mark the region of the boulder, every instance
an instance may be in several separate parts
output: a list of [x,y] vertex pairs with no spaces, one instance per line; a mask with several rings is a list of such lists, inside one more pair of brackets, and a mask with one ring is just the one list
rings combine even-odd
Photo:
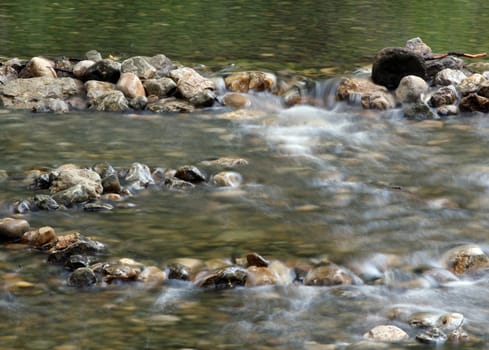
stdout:
[[85,75],[88,68],[95,64],[95,61],[89,60],[82,60],[75,64],[72,71],[74,76],[79,79],[83,79],[83,78]]
[[375,84],[381,85],[386,87],[390,90],[396,89],[399,83],[404,76],[413,75],[418,76],[423,79],[426,79],[426,66],[424,58],[419,54],[409,49],[396,47],[389,47],[383,49],[375,56],[372,69],[372,79]]
[[128,59],[122,62],[121,67],[121,73],[133,73],[141,79],[145,80],[146,79],[150,79],[154,77],[156,73],[156,68],[151,65],[148,61],[148,58],[140,56],[136,56]]
[[400,102],[405,103],[416,102],[427,92],[429,87],[425,80],[417,76],[413,75],[409,75],[402,78],[395,92],[396,97]]
[[59,209],[59,205],[50,195],[42,194],[38,194],[33,197],[32,202],[33,203],[35,208],[39,210],[55,210]]
[[154,180],[153,180],[150,169],[147,165],[136,162],[132,164],[125,177],[125,181],[129,183],[131,188],[136,190],[140,190],[145,188],[149,185],[154,184]]
[[84,95],[83,83],[76,79],[66,78],[38,77],[27,79],[18,79],[10,81],[3,85],[0,91],[0,103],[8,108],[21,109],[32,109],[45,99],[57,99],[65,101],[73,97]]
[[434,119],[438,119],[437,115],[435,114],[427,104],[422,101],[418,101],[418,102],[410,104],[405,106],[402,111],[405,118],[419,121],[426,120]]
[[193,183],[198,183],[206,181],[206,177],[197,167],[193,166],[186,165],[177,169],[175,174],[174,176],[179,179]]
[[55,63],[52,61],[45,58],[39,57],[33,57],[27,64],[23,70],[19,73],[19,77],[23,78],[44,77],[57,78],[57,75],[55,69]]
[[85,82],[84,86],[86,90],[86,95],[90,102],[94,101],[97,98],[109,92],[117,90],[116,89],[116,85],[112,83],[108,82],[104,82],[95,80],[91,80]]
[[409,39],[406,43],[405,48],[414,52],[419,55],[423,57],[428,57],[432,55],[432,50],[428,45],[423,42],[421,38],[417,37],[415,38]]
[[469,93],[468,95],[464,96],[461,100],[459,105],[460,111],[467,112],[481,112],[485,113],[489,112],[489,98],[481,96],[476,93]]
[[52,197],[57,203],[67,206],[70,206],[74,204],[81,203],[85,202],[91,199],[98,198],[98,194],[91,190],[93,189],[84,184],[77,184],[73,186],[61,191],[55,193]]
[[457,94],[455,90],[452,86],[444,86],[435,91],[431,97],[430,98],[429,102],[430,106],[434,107],[438,107],[446,105],[450,105],[454,104],[457,100]]
[[98,111],[117,112],[124,112],[129,110],[129,102],[121,91],[113,90],[115,91],[110,91],[105,93],[98,96],[90,102],[90,108]]
[[242,267],[236,266],[231,266],[214,269],[216,270],[203,272],[197,279],[195,282],[197,286],[205,288],[216,289],[227,289],[245,285],[248,277],[248,271]]
[[121,74],[116,86],[117,89],[123,92],[126,97],[131,99],[140,96],[145,96],[145,90],[143,85],[141,81],[137,75],[131,72],[125,72]]
[[56,193],[67,189],[76,185],[81,185],[85,186],[88,190],[88,192],[93,193],[93,196],[96,197],[102,193],[103,189],[100,178],[99,174],[92,170],[88,169],[68,168],[62,169],[60,170],[56,170],[51,173],[51,184],[50,189],[51,193]]
[[459,58],[451,56],[448,56],[441,59],[437,59],[431,60],[426,61],[426,65],[427,79],[432,79],[441,71],[448,68],[456,70],[465,70],[465,64],[463,60]]
[[88,67],[82,80],[86,81],[91,80],[107,81],[115,84],[119,80],[121,72],[121,64],[115,61],[108,59],[103,59]]
[[179,179],[175,177],[171,177],[166,179],[165,180],[164,184],[168,189],[176,191],[185,191],[190,190],[195,188],[195,186],[193,183]]
[[143,84],[148,96],[153,94],[159,98],[170,96],[175,92],[177,85],[173,79],[168,78],[164,77],[165,78],[154,79],[150,79],[146,80]]
[[233,93],[226,93],[222,98],[222,103],[226,106],[230,107],[234,109],[247,108],[251,106],[251,102],[247,95],[241,93],[237,93],[231,92]]
[[70,275],[68,279],[68,285],[72,287],[80,288],[89,286],[96,283],[96,278],[95,274],[90,268],[86,267],[80,267],[76,269],[70,274]]
[[200,96],[201,97],[198,101],[200,106],[212,105],[214,101],[215,95],[208,93],[216,88],[212,80],[204,78],[192,68],[184,67],[170,71],[169,75],[177,84],[177,90],[179,94],[188,100],[194,99]]
[[1,86],[6,84],[8,82],[13,80],[18,79],[18,73],[16,69],[11,65],[6,64],[2,65],[0,63],[0,89],[1,91]]
[[272,74],[267,72],[255,71],[250,71],[246,72],[240,72],[234,73],[226,77],[225,80],[226,88],[231,91],[236,92],[240,92],[245,93],[251,90],[256,91],[272,91],[276,90],[277,86],[277,81],[276,76]]
[[9,217],[0,219],[0,241],[15,241],[19,240],[23,237],[24,233],[30,230],[30,226],[27,220],[20,219],[7,218]]
[[247,267],[248,275],[246,282],[246,286],[249,287],[265,285],[273,285],[277,284],[277,278],[273,272],[266,267],[252,266]]
[[129,100],[129,106],[135,110],[144,110],[146,107],[148,102],[148,98],[145,96],[138,96]]
[[463,71],[449,68],[447,68],[438,72],[435,77],[434,82],[437,85],[445,86],[452,85],[457,85],[467,77]]
[[103,252],[105,248],[103,244],[85,237],[83,237],[78,234],[72,234],[74,235],[63,236],[59,237],[58,241],[54,247],[49,250],[48,262],[65,265],[73,255],[91,256]]
[[479,90],[487,80],[483,75],[476,73],[466,78],[460,82],[457,86],[457,88],[460,92],[462,96],[466,96],[472,93],[475,93],[479,91]]
[[361,104],[363,108],[370,109],[378,109],[382,110],[394,108],[395,104],[394,98],[392,96],[385,87],[375,84],[368,80],[356,78],[348,78],[342,80],[338,87],[336,94],[337,100],[344,101],[354,104]]
[[160,54],[150,57],[146,57],[147,60],[149,64],[150,64],[156,69],[155,78],[160,78],[168,76],[169,72],[175,69],[176,68],[175,66],[169,58],[162,54]]
[[66,102],[60,99],[54,98],[46,98],[35,104],[32,108],[32,112],[39,113],[55,113],[60,114],[69,112],[70,107]]

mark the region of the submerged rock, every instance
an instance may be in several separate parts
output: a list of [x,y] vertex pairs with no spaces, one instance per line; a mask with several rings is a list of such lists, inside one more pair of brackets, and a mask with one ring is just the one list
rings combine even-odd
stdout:
[[96,278],[95,274],[90,268],[86,267],[81,267],[76,269],[70,274],[70,275],[68,279],[68,284],[69,286],[79,288],[88,286],[96,283]]
[[238,187],[242,184],[243,180],[242,176],[238,173],[233,171],[224,171],[216,174],[212,176],[211,182],[215,185],[221,187]]
[[307,274],[304,279],[304,284],[307,285],[321,286],[344,285],[350,285],[355,284],[359,281],[358,277],[354,276],[352,272],[344,268],[332,263],[329,263],[325,265],[321,265],[310,270]]

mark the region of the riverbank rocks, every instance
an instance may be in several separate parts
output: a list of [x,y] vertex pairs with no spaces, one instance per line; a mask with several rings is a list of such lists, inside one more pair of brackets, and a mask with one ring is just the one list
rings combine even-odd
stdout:
[[192,68],[185,67],[170,71],[169,76],[176,82],[177,86],[176,88],[178,93],[194,105],[199,107],[212,105],[216,97],[213,91],[215,90],[215,86],[212,80],[207,79],[202,76]]
[[145,96],[146,94],[144,87],[142,83],[137,75],[131,72],[126,72],[121,74],[116,86],[117,89],[124,93],[125,97],[129,98],[133,98],[141,96]]
[[427,70],[424,57],[414,51],[405,48],[397,47],[389,47],[383,49],[375,56],[372,68],[372,81],[376,84],[384,86],[388,89],[392,90],[397,88],[402,78],[409,75],[414,75],[426,80]]
[[30,231],[30,226],[29,222],[23,219],[16,219],[7,217],[0,219],[0,241],[8,242],[21,240],[25,232]]
[[104,59],[99,61],[87,68],[83,77],[82,80],[86,81],[91,80],[107,81],[115,84],[119,80],[121,72],[121,64],[115,61],[108,59]]

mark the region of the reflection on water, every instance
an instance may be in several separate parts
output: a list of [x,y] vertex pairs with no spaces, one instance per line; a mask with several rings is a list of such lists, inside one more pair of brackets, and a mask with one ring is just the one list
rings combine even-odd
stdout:
[[[138,286],[111,286],[98,290],[78,291],[65,286],[66,272],[46,263],[44,254],[11,247],[1,248],[0,266],[5,276],[0,302],[0,313],[5,321],[0,328],[3,347],[40,348],[68,345],[78,348],[212,348],[221,343],[223,348],[295,348],[357,341],[372,326],[392,322],[386,316],[392,307],[400,305],[421,309],[463,313],[467,320],[466,330],[474,337],[487,340],[488,315],[478,306],[487,303],[486,278],[462,279],[439,288],[409,269],[421,266],[439,267],[442,254],[457,244],[476,243],[487,250],[487,188],[488,128],[483,119],[456,119],[443,122],[412,123],[401,119],[395,113],[371,115],[339,105],[332,110],[303,106],[282,110],[273,107],[261,118],[236,123],[222,118],[222,111],[208,111],[200,114],[141,116],[89,113],[61,116],[2,111],[0,122],[0,166],[10,177],[0,184],[2,216],[10,215],[11,202],[31,195],[23,178],[26,170],[36,167],[54,167],[67,162],[88,166],[104,160],[121,169],[137,161],[154,167],[171,168],[227,155],[247,158],[249,165],[238,168],[246,181],[238,190],[225,190],[204,186],[188,193],[173,192],[157,187],[146,189],[109,213],[89,213],[80,211],[38,212],[26,216],[33,226],[53,225],[58,232],[78,230],[107,244],[111,256],[130,257],[159,267],[178,257],[209,259],[239,256],[251,251],[291,263],[322,256],[360,271],[365,276],[383,276],[379,263],[393,255],[404,268],[387,271],[384,285],[365,285],[346,287],[261,287],[215,293],[198,291],[187,283],[172,284],[148,290]],[[397,287],[403,283],[418,283],[407,289]],[[30,285],[16,283],[17,279],[28,281]]]

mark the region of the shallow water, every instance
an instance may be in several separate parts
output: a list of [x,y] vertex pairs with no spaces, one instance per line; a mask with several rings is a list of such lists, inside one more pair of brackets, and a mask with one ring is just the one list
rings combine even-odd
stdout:
[[[77,290],[66,286],[67,270],[47,264],[45,253],[13,245],[0,245],[0,349],[295,349],[353,348],[365,332],[380,324],[393,323],[408,331],[412,340],[417,332],[404,323],[387,319],[390,308],[400,306],[417,311],[460,312],[466,317],[464,327],[473,340],[459,347],[479,349],[489,341],[488,280],[486,271],[445,284],[435,284],[423,271],[440,267],[443,254],[456,245],[474,243],[489,253],[488,231],[489,191],[489,123],[486,114],[443,121],[413,122],[402,119],[397,111],[387,113],[367,112],[333,103],[330,94],[336,80],[323,80],[371,63],[372,56],[383,46],[401,46],[411,37],[421,36],[436,52],[461,51],[476,53],[487,47],[487,1],[426,2],[317,1],[237,1],[201,2],[117,1],[56,2],[9,0],[0,3],[0,56],[30,57],[36,55],[82,57],[87,50],[98,49],[102,54],[120,56],[164,54],[174,60],[206,70],[261,69],[301,74],[315,78],[320,107],[300,106],[285,110],[276,99],[265,94],[252,97],[261,117],[251,110],[247,119],[235,121],[226,118],[227,110],[211,109],[193,114],[136,115],[86,112],[66,115],[46,115],[0,109],[0,170],[5,170],[9,178],[0,181],[0,217],[11,216],[13,202],[33,195],[24,176],[28,170],[74,163],[85,167],[104,160],[118,168],[128,168],[134,161],[167,169],[190,163],[212,173],[201,161],[227,156],[246,158],[250,165],[237,168],[245,180],[239,189],[225,190],[203,185],[190,192],[173,192],[157,186],[141,191],[109,212],[85,212],[77,210],[25,214],[33,228],[51,224],[59,234],[78,231],[106,244],[109,257],[127,257],[162,268],[173,259],[188,257],[206,260],[236,257],[253,252],[294,265],[326,258],[362,274],[367,284],[338,287],[283,286],[244,288],[216,292],[199,290],[186,283],[169,282],[151,289],[136,284],[114,285]],[[411,342],[388,347],[401,349],[426,348]],[[369,278],[383,277],[385,284],[374,284]]]
[[[401,283],[421,279],[415,267],[439,267],[442,254],[455,245],[474,242],[487,249],[489,168],[487,164],[489,125],[484,116],[414,124],[399,117],[396,112],[370,114],[338,104],[331,109],[302,106],[282,110],[268,95],[258,95],[265,116],[242,121],[227,121],[225,110],[210,110],[190,115],[137,115],[84,113],[64,115],[43,115],[3,110],[0,119],[0,167],[10,175],[0,186],[2,195],[1,216],[11,215],[11,204],[17,199],[32,195],[23,179],[25,171],[37,167],[54,167],[67,162],[88,166],[104,160],[121,169],[137,161],[155,167],[170,168],[225,156],[236,156],[248,159],[249,165],[237,168],[246,181],[238,190],[224,190],[205,186],[184,194],[156,187],[142,191],[110,212],[92,213],[77,210],[33,213],[26,216],[32,226],[53,225],[59,233],[77,230],[107,244],[110,257],[128,257],[162,267],[174,258],[189,257],[204,259],[228,258],[252,251],[290,263],[327,256],[331,261],[374,275],[379,273],[378,263],[393,253],[402,263],[384,273],[386,284],[343,287],[263,287],[214,292],[198,290],[185,283],[171,283],[149,290],[137,285],[118,285],[79,291],[66,286],[67,271],[47,264],[45,254],[9,245],[1,248],[0,265],[4,277],[0,308],[3,320],[0,331],[1,347],[34,349],[64,347],[69,349],[136,348],[225,348],[290,349],[318,347],[322,344],[356,343],[372,327],[387,322],[388,309],[400,305],[423,310],[463,313],[467,319],[465,328],[475,339],[488,340],[489,316],[480,305],[486,305],[488,281],[484,274],[444,286],[434,286],[421,277],[422,283],[407,288]],[[16,280],[30,282],[32,286],[16,284]],[[415,331],[397,323],[415,336]]]

